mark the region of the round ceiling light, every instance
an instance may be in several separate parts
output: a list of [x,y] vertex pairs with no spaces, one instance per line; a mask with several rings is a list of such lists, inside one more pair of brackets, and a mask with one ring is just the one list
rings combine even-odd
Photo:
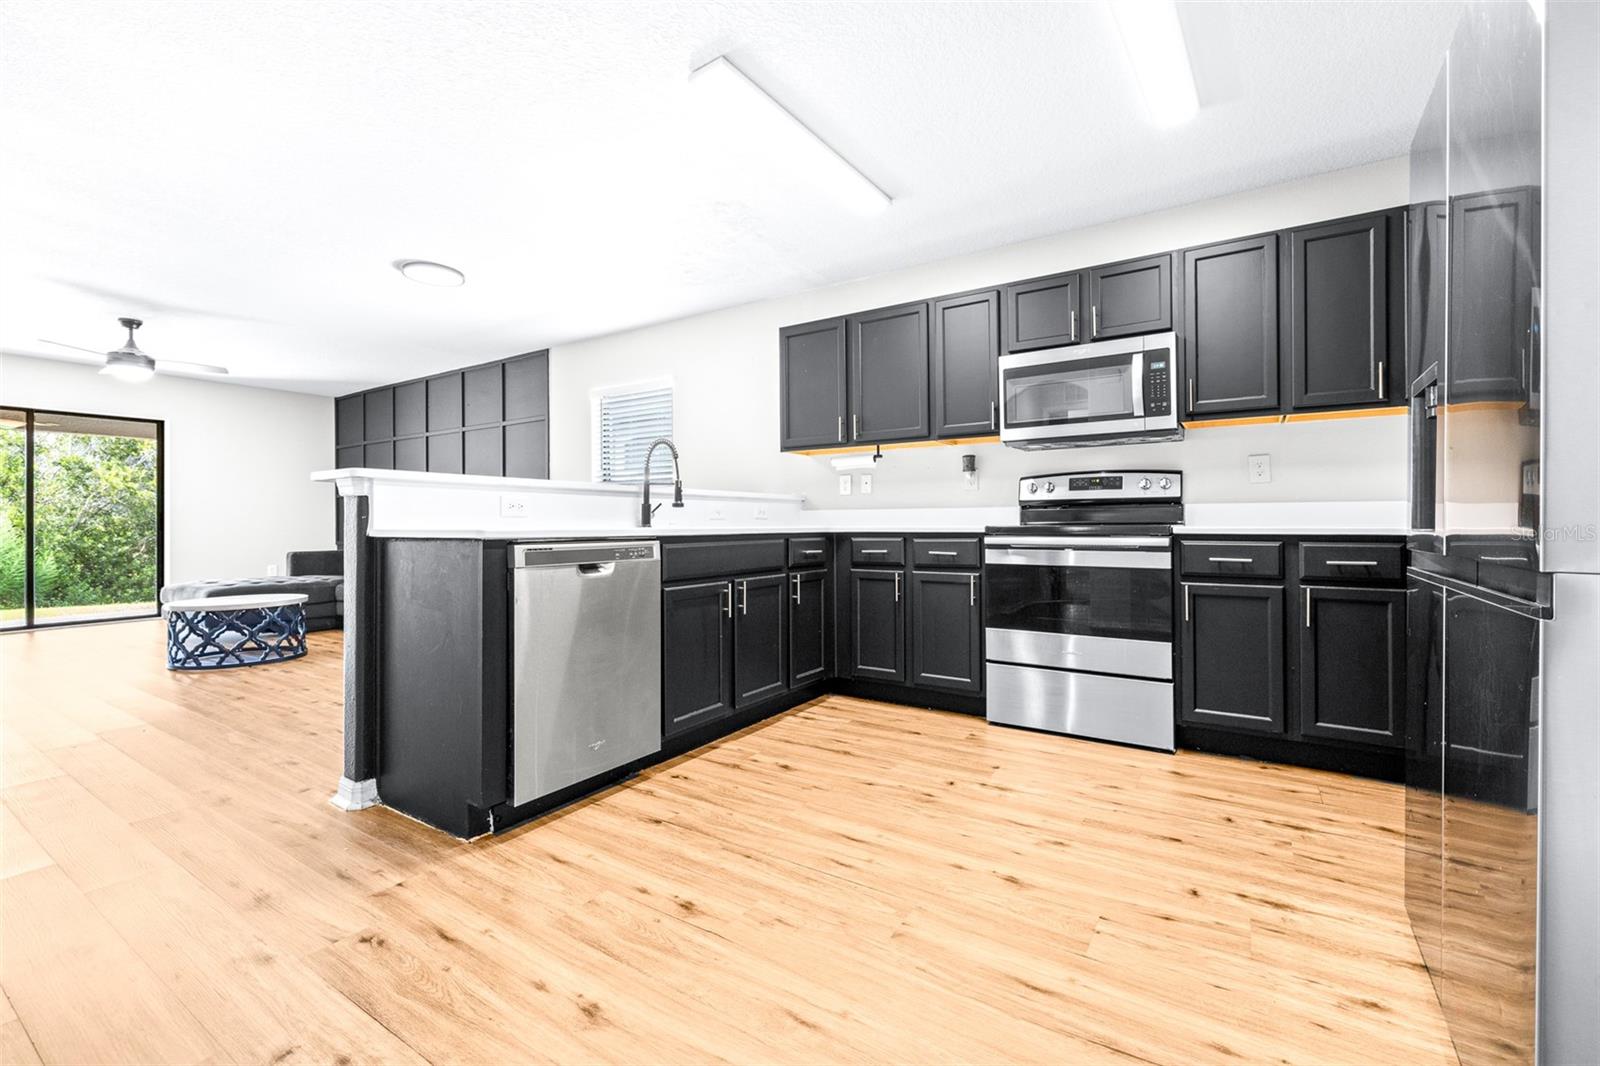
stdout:
[[436,262],[417,259],[401,259],[393,264],[400,273],[410,280],[423,284],[442,287],[455,287],[465,284],[465,277],[462,272],[452,267]]

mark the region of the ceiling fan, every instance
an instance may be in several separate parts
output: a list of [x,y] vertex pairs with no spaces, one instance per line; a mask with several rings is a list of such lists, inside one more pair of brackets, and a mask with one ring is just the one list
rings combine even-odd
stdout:
[[104,364],[100,372],[125,382],[141,382],[149,379],[158,369],[179,368],[216,375],[227,375],[230,371],[220,366],[165,359],[158,362],[140,349],[134,339],[133,332],[144,324],[138,318],[122,317],[117,320],[128,332],[127,340],[120,348],[102,352],[40,337],[41,342],[103,358]]

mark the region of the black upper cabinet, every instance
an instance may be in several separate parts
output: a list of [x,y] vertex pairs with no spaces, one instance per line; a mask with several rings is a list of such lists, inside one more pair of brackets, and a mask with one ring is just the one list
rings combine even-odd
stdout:
[[918,686],[973,693],[982,691],[983,663],[980,575],[976,572],[921,570],[910,573],[911,620],[907,630],[912,644],[912,683]]
[[668,737],[719,718],[732,710],[733,657],[732,584],[729,580],[663,588],[662,597],[663,679],[663,735]]
[[877,569],[855,568],[850,571],[850,672],[853,677],[901,682],[906,681],[905,646],[905,619],[903,589],[904,573],[899,569]]
[[1183,608],[1182,639],[1183,678],[1180,717],[1185,724],[1216,726],[1273,734],[1284,733],[1284,589],[1278,585],[1220,584],[1193,583],[1182,586]]
[[789,584],[785,573],[739,578],[733,582],[735,603],[734,624],[734,708],[742,708],[788,689],[787,631]]
[[1532,296],[1538,225],[1533,189],[1505,190],[1455,198],[1450,204],[1450,344],[1447,394],[1450,402],[1490,400],[1515,401],[1527,399],[1533,334]]
[[1187,363],[1185,405],[1189,417],[1276,410],[1280,407],[1277,235],[1270,234],[1188,250],[1183,253],[1183,325]]
[[1172,326],[1173,258],[1170,252],[1158,255],[1095,267],[1089,271],[1088,289],[1090,326],[1089,339],[1097,340],[1171,330]]
[[1404,367],[1395,367],[1390,353],[1399,354],[1400,315],[1391,323],[1391,302],[1399,312],[1399,299],[1391,300],[1391,281],[1399,282],[1400,265],[1391,263],[1391,253],[1401,251],[1397,233],[1392,241],[1390,231],[1398,213],[1380,213],[1287,231],[1289,274],[1289,349],[1292,407],[1302,409],[1399,402],[1397,385]]
[[1423,373],[1441,363],[1444,345],[1447,209],[1441,201],[1413,204],[1406,209],[1406,381],[1409,392]]
[[790,595],[788,631],[789,686],[794,689],[827,677],[828,629],[827,569],[811,569],[788,574]]
[[1004,348],[1009,353],[1076,344],[1082,337],[1084,275],[1080,270],[1011,284],[1003,289]]
[[928,438],[930,429],[929,378],[929,309],[927,303],[916,303],[856,315],[846,318],[849,360],[850,439],[859,444]]
[[341,447],[360,445],[366,439],[363,422],[363,397],[359,394],[339,398],[336,402],[335,410],[336,426],[336,446]]
[[1299,640],[1300,734],[1398,747],[1403,742],[1406,629],[1406,595],[1405,590],[1306,586],[1300,590],[1303,599]]
[[783,450],[832,446],[846,443],[847,395],[847,371],[845,319],[836,318],[781,329],[779,334],[781,423],[780,444]]
[[477,426],[500,423],[504,418],[502,365],[497,363],[463,371],[463,397],[464,423],[468,426]]
[[931,368],[934,435],[943,438],[988,434],[998,430],[997,399],[1000,303],[998,291],[988,291],[949,297],[933,302],[933,338]]
[[394,434],[399,437],[419,435],[427,430],[426,396],[426,382],[416,381],[396,386],[394,390]]

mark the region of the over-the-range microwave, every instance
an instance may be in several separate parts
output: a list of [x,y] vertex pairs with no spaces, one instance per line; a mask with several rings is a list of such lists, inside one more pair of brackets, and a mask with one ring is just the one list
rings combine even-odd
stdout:
[[1171,391],[1177,349],[1176,334],[1168,332],[1002,356],[999,360],[1000,438],[1005,445],[1025,449],[1037,449],[1181,439],[1183,432]]

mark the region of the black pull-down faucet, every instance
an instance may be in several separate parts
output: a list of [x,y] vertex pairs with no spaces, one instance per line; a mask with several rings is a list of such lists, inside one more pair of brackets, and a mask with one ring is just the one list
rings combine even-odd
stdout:
[[661,437],[653,441],[647,450],[643,483],[643,492],[640,515],[641,526],[645,528],[651,527],[653,513],[662,505],[656,504],[653,508],[650,501],[651,485],[650,473],[652,456],[658,446],[665,445],[671,453],[674,469],[674,484],[673,507],[680,508],[684,507],[679,454],[674,444],[669,438]]

